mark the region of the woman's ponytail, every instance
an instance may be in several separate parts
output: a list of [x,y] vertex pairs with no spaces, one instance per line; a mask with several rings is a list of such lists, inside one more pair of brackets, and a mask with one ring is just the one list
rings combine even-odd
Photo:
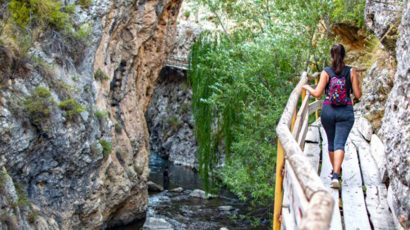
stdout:
[[343,45],[341,44],[336,44],[338,45],[333,45],[333,47],[331,49],[332,67],[336,74],[340,74],[342,71],[345,65],[344,62],[345,53],[345,49]]

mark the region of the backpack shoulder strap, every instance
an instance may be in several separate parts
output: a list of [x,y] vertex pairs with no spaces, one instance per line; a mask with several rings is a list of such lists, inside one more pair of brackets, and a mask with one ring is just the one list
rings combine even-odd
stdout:
[[349,93],[352,93],[353,91],[352,83],[351,78],[351,71],[352,67],[350,66],[345,66],[344,69],[345,72],[344,75],[346,79],[347,87]]
[[328,74],[330,78],[335,77],[333,76],[337,76],[336,75],[332,68],[330,67],[325,67],[324,71]]

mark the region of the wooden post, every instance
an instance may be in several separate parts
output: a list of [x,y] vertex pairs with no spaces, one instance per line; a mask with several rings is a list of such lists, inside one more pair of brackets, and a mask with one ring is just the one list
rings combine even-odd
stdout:
[[276,169],[275,190],[274,207],[273,226],[273,230],[280,230],[281,225],[280,220],[281,212],[282,208],[283,190],[282,183],[283,185],[283,180],[282,171],[284,167],[284,150],[278,138],[277,149],[277,156]]

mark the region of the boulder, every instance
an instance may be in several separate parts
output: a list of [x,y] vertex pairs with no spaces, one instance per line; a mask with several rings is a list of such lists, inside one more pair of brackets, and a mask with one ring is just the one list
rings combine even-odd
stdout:
[[147,182],[148,190],[148,191],[153,192],[160,192],[164,190],[162,186],[155,183],[151,181],[149,181]]
[[373,133],[373,130],[371,125],[369,121],[366,119],[362,117],[360,117],[355,121],[357,122],[358,130],[363,137],[368,141],[370,141]]
[[192,191],[189,195],[189,196],[203,199],[208,199],[216,197],[215,195],[209,194],[208,195],[205,191],[198,189],[196,189]]
[[143,230],[172,230],[174,229],[172,225],[164,219],[162,218],[150,217],[149,216],[143,226]]

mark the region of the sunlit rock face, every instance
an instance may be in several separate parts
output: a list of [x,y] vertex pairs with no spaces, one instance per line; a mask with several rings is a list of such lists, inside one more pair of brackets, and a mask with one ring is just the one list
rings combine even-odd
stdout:
[[[144,114],[150,101],[156,80],[168,54],[174,45],[176,22],[182,0],[169,0],[137,1],[121,0],[115,1],[95,0],[88,10],[77,7],[74,20],[79,24],[88,23],[92,30],[87,47],[67,43],[55,32],[43,32],[28,53],[51,68],[46,71],[29,64],[24,65],[24,73],[14,75],[2,83],[0,94],[0,154],[3,158],[2,163],[5,184],[1,184],[0,203],[10,211],[0,212],[6,220],[1,219],[0,229],[95,229],[99,229],[128,223],[136,219],[144,217],[147,203],[148,149],[148,132]],[[51,106],[50,116],[41,120],[41,124],[34,124],[24,110],[22,104],[35,90],[39,85],[48,89],[55,104]],[[68,120],[66,112],[57,106],[60,102],[72,98],[84,106],[84,111]],[[1,65],[13,62],[14,58],[7,47],[0,47]],[[97,80],[94,76],[98,69],[103,72],[107,79]],[[27,197],[27,202],[22,203],[16,208],[16,202],[20,197]],[[76,56],[69,55],[74,49]]]
[[[383,60],[378,60],[370,70],[368,82],[364,91],[365,93],[364,98],[373,97],[373,108],[366,109],[365,114],[376,122],[376,127],[380,127],[379,134],[381,136],[386,148],[387,169],[389,178],[389,205],[395,216],[396,224],[407,230],[410,225],[409,217],[410,209],[410,171],[408,170],[410,165],[410,41],[410,2],[406,1],[378,1],[368,0],[366,8],[366,23],[381,41],[385,48],[388,50],[395,60],[387,57]],[[386,102],[380,103],[382,98]],[[390,64],[397,61],[397,64]]]

